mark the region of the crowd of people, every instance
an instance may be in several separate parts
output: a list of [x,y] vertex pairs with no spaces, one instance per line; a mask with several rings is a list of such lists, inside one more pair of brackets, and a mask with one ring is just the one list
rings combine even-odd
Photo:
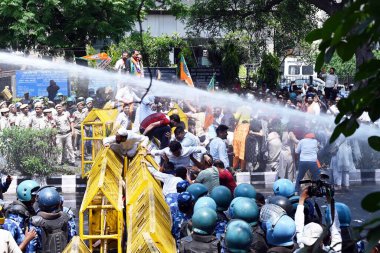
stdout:
[[[112,149],[121,156],[132,158],[140,147],[145,147],[148,155],[153,155],[160,166],[160,171],[148,166],[149,170],[156,179],[163,182],[163,193],[171,211],[172,223],[172,233],[176,240],[179,252],[296,252],[303,248],[312,253],[313,245],[326,252],[359,252],[362,244],[356,244],[350,236],[350,209],[342,203],[334,203],[330,194],[325,197],[331,211],[327,211],[325,216],[318,214],[308,188],[301,189],[300,182],[305,176],[317,181],[323,168],[329,165],[334,172],[332,180],[338,191],[342,187],[347,191],[349,186],[349,172],[355,169],[355,163],[362,158],[357,140],[341,137],[331,146],[328,141],[333,129],[326,123],[314,124],[299,116],[290,119],[276,113],[275,109],[270,112],[244,105],[237,108],[200,105],[196,100],[174,100],[170,98],[144,95],[144,90],[134,89],[121,82],[113,100],[99,102],[96,97],[65,97],[58,92],[53,99],[41,97],[31,99],[27,92],[21,101],[16,103],[0,102],[0,131],[10,127],[39,128],[57,128],[56,143],[62,150],[57,162],[61,165],[66,159],[70,165],[75,165],[75,157],[79,155],[81,135],[80,124],[94,107],[101,108],[108,101],[120,111],[115,124],[117,133],[103,140],[103,145]],[[3,228],[10,231],[18,246],[28,252],[39,252],[49,245],[65,245],[76,232],[71,216],[64,213],[60,196],[52,186],[40,189],[38,185],[28,182],[28,187],[17,186],[18,200],[7,208]],[[306,85],[300,88],[294,84],[276,93],[255,91],[246,95],[247,100],[261,101],[316,115],[324,112],[336,115],[338,110],[336,103],[339,98],[332,88],[327,99],[318,91]],[[249,184],[235,184],[234,173],[247,171],[268,171],[277,172],[273,188],[275,196],[266,199]],[[115,68],[130,73],[143,74],[138,51],[133,51],[131,59],[125,52]],[[10,179],[5,182],[3,193],[10,184]],[[24,210],[12,216],[12,210]],[[84,133],[91,135],[91,128]],[[368,116],[362,115],[365,123]],[[323,234],[324,240],[318,240]]]

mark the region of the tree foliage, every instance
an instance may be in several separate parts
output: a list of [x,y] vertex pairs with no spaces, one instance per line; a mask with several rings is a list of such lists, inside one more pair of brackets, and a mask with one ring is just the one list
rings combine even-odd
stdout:
[[[194,65],[194,61],[191,50],[188,43],[177,34],[170,35],[165,35],[153,37],[148,30],[147,32],[143,32],[143,41],[146,52],[143,56],[143,61],[145,57],[149,56],[150,67],[170,67],[169,51],[174,48],[180,48],[181,52],[180,53],[184,55],[189,66]],[[107,51],[112,59],[111,65],[115,63],[120,57],[123,51],[131,52],[133,50],[141,50],[141,38],[139,32],[132,32],[129,36],[125,36],[119,43],[113,44],[109,47]]]
[[188,32],[193,36],[198,36],[203,32],[207,31],[209,36],[222,36],[227,33],[232,32],[244,32],[249,38],[249,43],[256,56],[261,56],[261,52],[266,51],[268,44],[268,37],[273,38],[274,50],[278,56],[283,55],[284,49],[296,47],[305,36],[309,32],[317,26],[316,8],[307,1],[303,0],[299,1],[286,0],[282,1],[268,1],[256,0],[242,1],[196,0],[192,6],[182,15],[186,18],[188,26]]
[[275,89],[278,81],[279,75],[280,62],[278,58],[275,55],[271,54],[264,54],[262,58],[261,66],[260,67],[258,73],[259,82],[262,84],[266,84],[268,89]]
[[[331,138],[331,142],[337,139],[340,134],[347,136],[351,136],[359,127],[357,120],[366,110],[373,122],[380,118],[380,85],[380,60],[375,58],[365,61],[362,60],[372,55],[372,50],[365,52],[366,56],[358,60],[358,51],[360,52],[362,48],[368,48],[368,44],[374,44],[380,42],[380,34],[377,29],[380,25],[380,13],[377,11],[380,7],[380,2],[375,0],[357,0],[328,19],[324,24],[322,28],[314,30],[307,38],[310,42],[318,40],[321,40],[319,47],[320,52],[317,58],[316,65],[316,70],[320,69],[325,62],[329,63],[336,52],[343,62],[349,62],[356,53],[358,68],[354,78],[359,84],[357,89],[350,94],[348,98],[340,101],[338,107],[340,112],[337,116],[335,121],[337,125]],[[379,151],[380,151],[380,137],[376,136],[371,136],[368,141],[370,146]]]
[[125,0],[113,1],[67,0],[69,1],[53,0],[44,1],[38,0],[5,0],[0,2],[0,28],[2,35],[0,38],[0,46],[3,48],[11,48],[19,50],[38,50],[46,53],[55,54],[63,52],[55,49],[71,49],[77,47],[83,47],[87,44],[96,40],[111,38],[116,40],[122,37],[126,31],[131,30],[137,16],[130,10],[134,5]]
[[25,175],[39,175],[48,176],[54,172],[54,167],[56,164],[57,155],[59,151],[55,144],[55,139],[56,129],[45,129],[41,130],[13,127],[3,130],[0,136],[0,152],[5,158],[6,164],[4,170],[9,172],[17,170],[18,171]]

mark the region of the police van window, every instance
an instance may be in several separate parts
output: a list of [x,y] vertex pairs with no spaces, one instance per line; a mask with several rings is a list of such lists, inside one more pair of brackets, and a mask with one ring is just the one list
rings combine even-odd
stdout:
[[289,65],[288,71],[289,75],[299,75],[300,73],[300,66],[294,65]]
[[313,66],[309,65],[310,66],[302,66],[302,75],[313,75]]

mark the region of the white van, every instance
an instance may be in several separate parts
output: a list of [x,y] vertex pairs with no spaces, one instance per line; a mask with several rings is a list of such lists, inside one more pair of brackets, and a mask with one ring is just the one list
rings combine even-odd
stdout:
[[281,66],[282,78],[281,76],[282,83],[288,84],[292,81],[296,81],[297,85],[299,84],[302,86],[304,82],[309,83],[310,77],[311,75],[313,78],[313,85],[319,90],[324,90],[325,82],[317,77],[317,73],[314,70],[314,66],[303,61],[300,58],[293,56],[286,57]]

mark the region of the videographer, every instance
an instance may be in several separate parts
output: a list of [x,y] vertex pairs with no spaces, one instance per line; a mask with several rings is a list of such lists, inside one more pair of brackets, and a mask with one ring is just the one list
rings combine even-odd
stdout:
[[300,157],[299,162],[299,169],[296,182],[296,192],[299,193],[300,191],[300,182],[303,178],[308,170],[310,170],[312,174],[312,180],[314,181],[318,180],[319,176],[319,171],[317,163],[318,143],[313,133],[309,133],[305,135],[304,139],[300,140],[295,151],[296,154],[299,154]]
[[[323,245],[324,238],[321,238],[319,245],[314,245],[321,236],[323,236],[324,229],[320,224],[313,222],[309,223],[305,225],[304,204],[305,200],[310,197],[308,193],[309,188],[305,188],[300,196],[299,203],[295,215],[295,219],[297,242],[300,248],[300,249],[305,248],[307,252],[341,252],[342,248],[342,240],[338,215],[335,209],[335,217],[333,223],[330,228],[331,240],[329,245]],[[327,194],[326,197],[329,207],[332,202],[332,198]],[[318,250],[315,250],[315,247],[318,247]]]

